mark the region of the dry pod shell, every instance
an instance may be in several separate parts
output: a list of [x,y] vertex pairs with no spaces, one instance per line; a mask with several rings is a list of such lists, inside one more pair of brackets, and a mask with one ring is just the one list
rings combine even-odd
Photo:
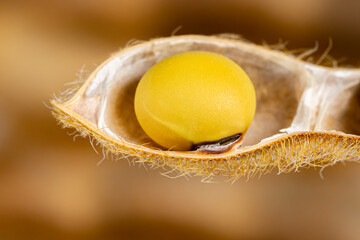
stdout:
[[[295,57],[263,47],[237,40],[217,37],[188,35],[156,39],[123,49],[99,66],[79,89],[65,97],[56,99],[51,102],[54,108],[53,113],[64,126],[75,128],[84,135],[89,135],[99,141],[106,149],[116,155],[128,157],[141,162],[150,162],[153,166],[169,168],[179,174],[199,175],[205,178],[217,175],[222,175],[234,180],[242,176],[252,176],[266,172],[274,168],[281,172],[288,172],[303,167],[319,166],[324,167],[332,165],[339,161],[360,161],[360,70],[352,69],[328,68],[301,61]],[[224,55],[239,64],[250,77],[254,85],[257,97],[257,108],[254,119],[240,147],[236,145],[224,153],[216,154],[206,154],[195,151],[165,151],[155,144],[144,132],[137,122],[134,110],[134,96],[136,87],[141,77],[152,65],[169,56],[186,51],[208,51]]]

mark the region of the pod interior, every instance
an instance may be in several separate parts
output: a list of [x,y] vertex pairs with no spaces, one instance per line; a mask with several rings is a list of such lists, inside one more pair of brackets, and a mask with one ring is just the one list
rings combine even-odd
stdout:
[[229,41],[213,41],[209,39],[195,39],[179,38],[177,39],[164,39],[133,46],[115,55],[101,66],[93,74],[70,104],[73,111],[84,117],[102,131],[111,136],[136,145],[156,149],[163,149],[147,136],[140,126],[136,118],[134,110],[134,96],[137,85],[142,76],[152,65],[169,56],[186,51],[207,51],[221,54],[235,61],[248,74],[254,85],[257,99],[257,107],[254,119],[244,139],[243,146],[249,146],[257,144],[262,140],[280,133],[281,130],[285,132],[323,130],[334,130],[352,134],[359,135],[360,129],[359,119],[360,95],[360,76],[357,72],[349,76],[341,71],[335,71],[299,61],[280,52],[273,51],[247,43],[233,43]]

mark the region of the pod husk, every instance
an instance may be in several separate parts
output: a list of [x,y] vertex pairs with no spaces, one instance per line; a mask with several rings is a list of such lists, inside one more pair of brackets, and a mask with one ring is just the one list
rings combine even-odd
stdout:
[[[242,176],[251,177],[275,170],[280,173],[296,171],[302,168],[317,167],[324,168],[341,161],[360,161],[360,90],[360,70],[354,69],[326,68],[302,61],[295,56],[239,40],[213,36],[186,35],[155,39],[122,49],[98,67],[80,87],[66,91],[63,95],[52,100],[53,114],[64,127],[75,128],[83,136],[88,136],[98,142],[104,149],[120,159],[125,158],[135,162],[147,163],[151,166],[167,169],[170,176],[197,175],[208,181],[214,176],[224,176],[231,180],[235,180]],[[244,145],[220,154],[206,154],[195,151],[167,151],[158,146],[147,137],[137,122],[133,108],[133,98],[137,83],[146,70],[165,57],[181,52],[191,50],[210,51],[225,55],[235,61],[248,73],[254,84],[257,97],[257,109],[253,123],[244,138]],[[301,53],[300,59],[306,55]]]

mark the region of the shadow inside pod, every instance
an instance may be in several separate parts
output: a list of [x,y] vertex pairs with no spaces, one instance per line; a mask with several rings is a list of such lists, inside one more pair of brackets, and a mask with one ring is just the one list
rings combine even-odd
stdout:
[[110,125],[112,131],[113,131],[130,142],[147,147],[165,150],[167,150],[156,143],[145,133],[137,120],[135,113],[134,104],[134,99],[137,86],[141,78],[137,78],[122,87],[115,88],[110,97],[114,103],[110,105],[112,109],[113,114],[109,114],[108,121],[109,127]]
[[253,145],[258,143],[263,139],[278,134],[281,129],[289,127],[294,119],[301,96],[305,88],[305,83],[297,71],[292,71],[292,69],[284,67],[273,61],[263,59],[259,58],[257,62],[248,62],[241,59],[236,61],[244,70],[249,76],[253,83],[255,89],[257,102],[256,112],[253,121],[244,138],[243,146]]

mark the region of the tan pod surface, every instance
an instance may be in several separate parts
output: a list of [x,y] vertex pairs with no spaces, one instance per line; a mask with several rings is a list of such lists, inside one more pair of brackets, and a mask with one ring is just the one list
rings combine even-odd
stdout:
[[[89,77],[84,84],[67,96],[52,101],[56,118],[66,127],[76,128],[83,135],[89,135],[100,142],[105,149],[120,157],[124,157],[141,162],[147,162],[156,167],[163,167],[179,175],[188,174],[201,176],[205,178],[221,175],[233,180],[243,176],[249,177],[267,172],[275,168],[279,172],[287,172],[296,170],[301,167],[327,167],[339,161],[360,161],[360,70],[354,69],[327,68],[301,61],[284,53],[241,41],[216,37],[188,35],[156,39],[123,49],[99,66]],[[133,103],[136,86],[142,75],[153,65],[166,57],[182,52],[194,50],[207,51],[221,54],[233,60],[243,68],[253,82],[257,97],[257,107],[254,119],[244,139],[243,145],[221,154],[206,154],[195,151],[184,152],[163,150],[146,135],[139,125],[135,116]]]

